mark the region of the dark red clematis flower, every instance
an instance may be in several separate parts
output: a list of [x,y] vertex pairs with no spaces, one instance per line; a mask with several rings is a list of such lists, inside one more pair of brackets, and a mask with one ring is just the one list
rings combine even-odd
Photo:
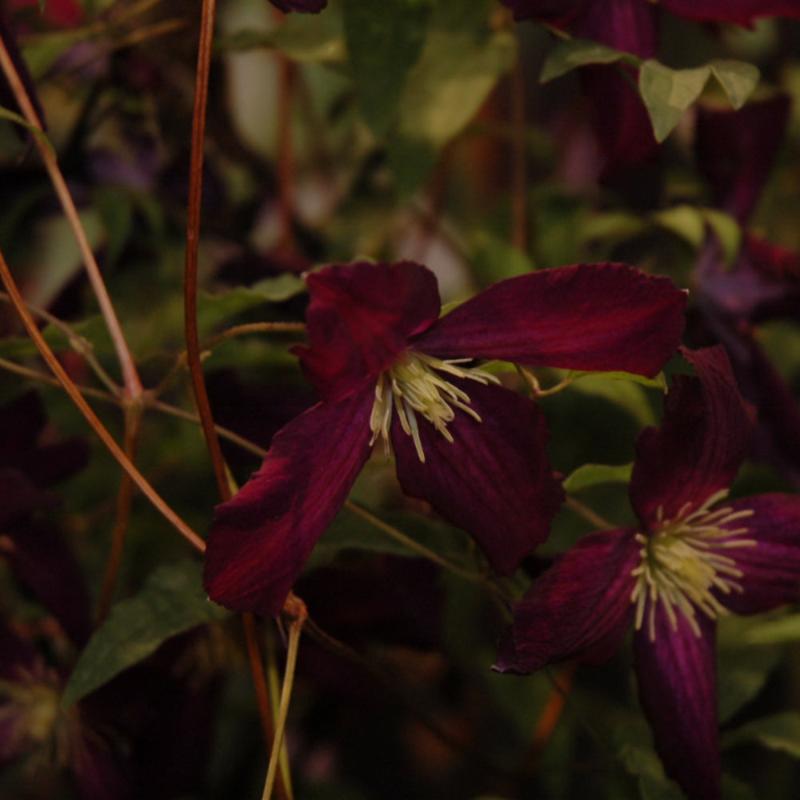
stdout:
[[492,359],[583,370],[623,370],[653,376],[676,349],[682,331],[685,296],[667,279],[650,277],[622,264],[579,265],[530,274],[498,283],[439,319],[440,303],[435,275],[421,265],[407,262],[386,265],[359,263],[327,267],[307,277],[311,300],[307,314],[309,345],[297,349],[303,368],[323,400],[283,428],[276,436],[262,467],[233,500],[217,508],[208,548],[205,575],[207,591],[215,601],[233,609],[277,613],[315,543],[342,504],[377,439],[393,446],[400,483],[407,494],[428,500],[435,510],[476,538],[495,570],[509,574],[545,537],[563,496],[544,453],[547,435],[543,416],[533,402],[498,385],[495,377],[471,364],[472,359]]
[[512,628],[502,644],[495,669],[505,672],[528,673],[554,661],[575,657],[594,660],[609,656],[620,644],[631,622],[634,626],[635,665],[641,702],[654,733],[655,743],[666,770],[694,800],[715,800],[720,797],[720,770],[716,708],[714,647],[716,618],[730,612],[745,614],[762,612],[800,599],[800,496],[769,494],[727,501],[728,489],[747,451],[752,427],[752,410],[739,394],[726,353],[720,346],[684,354],[694,366],[698,377],[679,376],[668,393],[662,427],[646,429],[639,438],[629,496],[640,522],[639,528],[593,532],[560,558],[534,585],[516,608]]
[[[775,318],[797,319],[800,312],[800,255],[770,243],[746,230],[740,252],[733,265],[726,263],[718,243],[711,237],[701,253],[695,272],[698,302],[706,324],[716,338],[726,346],[743,394],[759,409],[759,424],[756,434],[754,456],[775,464],[800,486],[800,408],[789,387],[773,365],[754,333],[753,325]],[[750,103],[739,111],[702,107],[698,110],[696,148],[698,166],[708,180],[715,204],[733,216],[744,227],[753,213],[785,136],[790,113],[789,96],[778,94],[772,97]]]
[[318,13],[325,9],[327,5],[327,0],[270,0],[271,3],[280,10],[284,12]]

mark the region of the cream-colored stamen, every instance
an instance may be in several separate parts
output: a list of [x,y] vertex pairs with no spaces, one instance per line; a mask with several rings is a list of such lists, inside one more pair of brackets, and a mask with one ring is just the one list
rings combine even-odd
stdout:
[[408,351],[401,359],[379,377],[375,390],[375,401],[371,412],[370,425],[373,434],[371,444],[382,437],[388,454],[392,409],[396,409],[402,430],[413,439],[417,454],[421,462],[425,463],[425,455],[420,436],[417,414],[422,414],[447,441],[452,442],[453,438],[447,426],[455,417],[455,409],[460,409],[480,423],[482,418],[470,407],[470,399],[467,393],[447,380],[442,375],[451,375],[458,378],[472,380],[485,385],[500,382],[495,376],[479,369],[458,366],[472,360],[464,359],[441,360],[420,352]]
[[727,497],[727,490],[720,490],[692,512],[692,503],[685,503],[673,520],[665,520],[661,506],[657,511],[657,528],[652,534],[637,533],[636,540],[641,546],[641,563],[630,573],[637,580],[630,599],[635,606],[635,626],[641,630],[646,615],[650,641],[655,640],[655,612],[660,602],[673,629],[677,631],[678,613],[682,614],[698,637],[702,634],[696,617],[698,609],[712,620],[726,614],[727,610],[717,599],[716,593],[743,592],[737,580],[743,575],[734,558],[721,552],[756,546],[756,540],[743,538],[748,532],[747,527],[730,527],[732,522],[752,516],[754,512],[746,509],[735,511],[729,506],[711,511],[713,505]]

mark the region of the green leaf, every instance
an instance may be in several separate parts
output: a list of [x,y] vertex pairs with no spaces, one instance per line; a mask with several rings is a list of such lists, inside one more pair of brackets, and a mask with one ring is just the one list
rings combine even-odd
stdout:
[[570,39],[559,42],[549,53],[543,65],[539,79],[541,83],[546,83],[567,73],[579,67],[591,64],[609,64],[624,60],[633,63],[638,63],[638,59],[632,55],[606,46],[596,42],[579,39]]
[[753,789],[748,785],[728,774],[722,774],[722,795],[725,800],[759,800]]
[[225,619],[230,613],[208,600],[202,587],[201,565],[191,560],[161,566],[153,572],[138,595],[115,605],[103,625],[97,630],[80,656],[67,685],[62,700],[62,707],[68,707],[109,681],[121,672],[148,657],[169,638],[203,624]]
[[575,382],[571,388],[578,392],[596,397],[601,397],[624,409],[641,425],[656,425],[656,416],[644,388],[636,383],[611,377],[613,373],[603,373],[599,375],[588,375]]
[[573,381],[582,380],[588,378],[596,378],[611,381],[621,381],[634,383],[649,388],[656,388],[663,392],[667,392],[667,383],[665,374],[662,371],[652,378],[637,374],[623,371],[595,372],[573,371],[566,372]]
[[769,749],[782,752],[796,759],[800,759],[800,712],[784,712],[750,722],[729,733],[723,737],[722,743],[723,747],[731,747],[742,743],[756,742]]
[[344,0],[344,29],[358,97],[362,115],[376,134],[382,136],[387,133],[397,112],[397,107],[410,70],[420,56],[425,39],[426,29],[431,10],[429,0],[383,0],[378,14],[372,5],[361,0]]
[[263,280],[250,287],[238,287],[226,292],[212,294],[201,292],[198,305],[198,323],[202,331],[208,332],[224,322],[246,311],[268,302],[278,303],[283,302],[305,291],[305,284],[302,278],[286,273],[276,277]]
[[[400,99],[396,135],[389,147],[397,152],[391,160],[399,182],[406,191],[413,191],[434,163],[438,150],[458,133],[472,118],[484,102],[500,77],[512,67],[516,57],[516,39],[510,32],[500,32],[481,41],[469,32],[431,30],[420,58],[409,73]],[[413,181],[401,171],[406,161],[410,162],[414,172]]]
[[294,61],[309,63],[340,63],[345,61],[347,53],[345,43],[342,16],[332,6],[323,14],[289,14],[277,29],[270,31],[256,31],[246,30],[237,32],[219,39],[215,46],[218,51],[245,51],[263,48],[278,49]]
[[569,493],[574,493],[596,485],[608,483],[629,483],[632,471],[632,463],[618,465],[592,464],[585,464],[573,471],[563,482],[564,489]]
[[756,88],[760,78],[760,73],[757,67],[751,64],[736,60],[715,59],[709,63],[710,70],[722,87],[734,109],[738,109],[743,106]]
[[673,70],[654,60],[646,60],[641,68],[639,75],[639,90],[650,117],[655,137],[658,142],[663,142],[678,123],[683,114],[696,100],[702,92],[711,74],[711,67],[705,66],[691,69]]
[[734,263],[740,251],[743,237],[742,230],[736,219],[728,213],[712,208],[703,208],[702,212],[707,223],[717,237],[722,248],[725,261],[729,266]]
[[512,245],[504,238],[498,236],[486,230],[480,230],[473,235],[470,262],[473,272],[479,280],[482,285],[488,285],[497,281],[531,272],[536,268],[528,255]]
[[45,145],[51,154],[55,154],[53,146],[49,139],[43,130],[37,126],[30,123],[23,117],[17,113],[0,105],[0,118],[16,124],[27,130],[39,140],[39,142]]
[[[330,563],[341,551],[350,550],[419,558],[419,551],[388,534],[364,518],[346,508],[338,514],[316,546],[308,563],[307,568],[315,568]],[[385,523],[398,529],[415,542],[458,564],[464,565],[469,541],[464,535],[448,526],[413,514],[381,511],[375,514]]]
[[658,225],[670,231],[686,241],[695,249],[700,248],[705,238],[705,216],[702,210],[695,206],[683,204],[656,212],[652,216],[653,221]]
[[639,721],[621,721],[613,728],[612,735],[617,748],[618,755],[626,770],[637,778],[641,797],[645,800],[684,800],[684,794],[675,783],[666,777],[662,765],[651,744],[651,736],[644,723]]
[[753,645],[768,645],[787,644],[800,642],[800,613],[764,621],[753,625],[743,634],[742,640],[744,644]]
[[764,625],[764,621],[754,617],[741,617],[731,616],[720,619],[718,626],[719,651],[717,684],[719,717],[723,724],[760,693],[771,673],[780,661],[781,651],[779,647],[766,645],[754,646],[751,640],[752,634]]

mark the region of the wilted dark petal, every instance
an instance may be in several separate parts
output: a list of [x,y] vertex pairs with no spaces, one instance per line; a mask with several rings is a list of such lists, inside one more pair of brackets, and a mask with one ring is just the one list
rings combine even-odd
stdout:
[[387,368],[407,346],[407,338],[424,330],[438,317],[440,303],[436,278],[426,267],[410,262],[401,262],[389,265],[359,262],[351,264],[330,266],[309,275],[306,279],[311,298],[307,313],[309,346],[298,346],[294,351],[299,357],[307,375],[324,399],[338,399]]
[[604,158],[603,174],[606,178],[626,166],[640,165],[652,158],[658,149],[658,144],[654,137],[652,125],[646,109],[636,89],[637,75],[635,69],[625,66],[612,66],[598,65],[584,68],[580,71],[584,94],[588,97],[592,126]]
[[52,613],[75,644],[83,646],[91,633],[91,617],[89,599],[82,573],[71,551],[58,531],[45,523],[31,520],[22,522],[5,530],[9,544],[0,550],[7,558],[15,577]]
[[[768,99],[751,102],[739,110],[698,107],[695,148],[698,168],[710,183],[715,203],[743,223],[749,218],[760,196],[786,132],[790,108],[790,98],[784,94],[778,94]],[[691,2],[694,7],[703,4]]]
[[550,524],[562,501],[562,491],[552,474],[546,451],[547,433],[544,417],[536,405],[522,396],[503,388],[464,381],[458,384],[471,397],[471,406],[481,418],[480,423],[459,409],[448,428],[454,440],[451,444],[425,420],[418,415],[421,440],[426,458],[425,463],[420,462],[411,437],[403,432],[396,418],[392,427],[392,438],[400,483],[405,493],[428,501],[438,513],[473,536],[486,554],[494,569],[503,574],[513,573],[522,558],[547,538]]
[[752,412],[740,394],[725,350],[720,346],[697,351],[684,351],[684,355],[694,366],[697,377],[679,376],[674,380],[666,399],[662,426],[644,429],[637,442],[636,455],[630,489],[630,497],[637,514],[646,525],[652,526],[659,507],[663,509],[664,519],[674,518],[686,502],[698,507],[716,492],[730,486],[746,454],[752,434]]
[[415,348],[437,356],[467,356],[579,370],[620,370],[654,376],[677,349],[683,328],[686,297],[668,278],[649,276],[623,264],[592,264],[584,264],[537,272],[499,282],[449,313],[415,341]]
[[620,644],[630,623],[633,606],[630,600],[635,581],[631,574],[639,560],[639,546],[632,531],[614,530],[590,534],[557,560],[533,585],[521,602],[515,607],[513,624],[501,643],[495,669],[502,672],[528,673],[553,662],[573,657],[587,658],[596,661],[609,657]]
[[[0,468],[0,535],[4,534],[7,527],[13,523],[35,511],[54,503],[54,497],[49,493],[38,489],[26,476],[16,469]],[[0,547],[0,554],[4,549]]]
[[640,701],[653,731],[656,748],[667,774],[679,784],[690,800],[719,800],[721,777],[716,713],[715,624],[702,615],[697,615],[702,634],[698,637],[682,615],[677,616],[677,631],[673,629],[660,603],[655,616],[655,640],[651,642],[646,628],[634,635],[635,663]]
[[277,434],[261,468],[232,500],[217,507],[206,554],[205,585],[212,600],[237,611],[254,611],[267,615],[277,614],[316,542],[343,503],[352,484],[369,454],[371,433],[369,418],[374,399],[374,388],[370,386],[338,402],[317,404],[290,423]]
[[735,559],[737,568],[743,572],[743,576],[735,579],[743,591],[720,596],[720,600],[735,613],[744,614],[758,613],[800,600],[800,496],[774,493],[745,498],[728,503],[734,510],[752,510],[752,516],[733,522],[732,527],[746,527],[749,533],[743,538],[756,540],[757,545],[725,550],[724,554]]
[[327,0],[269,0],[273,5],[284,12],[289,12],[293,11],[305,13],[317,13],[323,10],[327,5]]
[[764,17],[775,17],[800,18],[800,3],[796,0],[661,0],[661,4],[672,13],[695,20],[709,22],[727,22],[749,27],[756,19]]

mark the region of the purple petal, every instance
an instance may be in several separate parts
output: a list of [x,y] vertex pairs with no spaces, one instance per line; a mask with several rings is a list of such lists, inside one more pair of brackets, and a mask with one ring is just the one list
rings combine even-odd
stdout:
[[512,627],[502,642],[494,669],[503,672],[529,673],[553,662],[576,656],[598,661],[611,655],[621,643],[630,622],[632,610],[631,595],[635,581],[630,572],[638,565],[640,548],[632,531],[614,530],[590,534],[560,558],[538,579],[515,609]]
[[666,773],[680,785],[690,800],[719,800],[721,775],[716,714],[715,625],[703,615],[697,615],[702,634],[698,637],[681,614],[677,619],[677,630],[673,629],[660,603],[655,615],[655,640],[651,641],[646,630],[638,631],[634,637],[635,664],[641,704],[653,731],[656,749],[663,763]]
[[550,524],[562,501],[562,489],[552,474],[546,451],[547,431],[543,414],[530,400],[501,387],[454,381],[471,397],[471,407],[482,418],[480,423],[459,409],[448,428],[454,440],[451,444],[419,415],[419,430],[426,461],[420,462],[411,437],[404,432],[396,419],[392,425],[392,438],[400,483],[405,493],[428,501],[438,513],[473,536],[486,554],[494,569],[503,574],[513,573],[521,560],[547,537]]
[[800,314],[800,254],[782,247],[776,246],[751,234],[746,234],[741,252],[733,268],[726,264],[717,243],[709,243],[699,259],[696,274],[698,285],[704,296],[710,299],[719,310],[733,320],[743,320],[755,322],[783,317],[791,319]]
[[330,266],[309,275],[306,279],[311,299],[307,314],[309,345],[295,348],[307,375],[325,400],[338,399],[386,369],[406,349],[409,337],[426,329],[439,315],[440,303],[436,278],[426,267],[410,262],[401,262],[389,265],[359,262],[351,264]]
[[212,600],[237,611],[254,611],[267,615],[277,614],[316,542],[341,506],[370,451],[369,417],[374,400],[374,388],[370,386],[338,402],[317,404],[290,423],[277,434],[261,468],[232,500],[217,507],[206,556],[205,585]]
[[746,498],[728,503],[735,511],[751,510],[753,515],[731,524],[737,527],[746,527],[749,533],[743,538],[756,540],[757,545],[749,547],[738,547],[734,550],[725,550],[724,554],[735,559],[737,567],[744,575],[736,580],[743,592],[718,596],[726,607],[739,614],[761,613],[789,603],[800,601],[800,496],[774,493]]
[[711,22],[727,22],[745,26],[751,26],[757,18],[772,17],[800,18],[800,3],[796,0],[661,0],[662,6],[674,14],[698,21]]
[[788,95],[778,94],[768,99],[749,103],[739,110],[698,107],[695,148],[698,168],[710,183],[715,203],[743,223],[750,217],[761,194],[785,135],[791,104]]
[[626,265],[606,263],[591,265],[584,264],[542,271],[509,279],[494,285],[452,311],[416,340],[415,347],[436,356],[467,356],[581,370],[625,371],[654,376],[677,349],[683,328],[686,297],[668,278],[648,276]]
[[661,427],[644,429],[637,442],[636,456],[630,488],[631,501],[640,519],[650,527],[654,524],[658,509],[662,507],[664,519],[674,518],[685,504],[700,505],[716,492],[729,486],[746,454],[752,431],[752,421],[750,409],[739,392],[727,355],[721,346],[695,351],[685,351],[685,356],[695,367],[697,377],[677,376],[665,401],[665,410]]

